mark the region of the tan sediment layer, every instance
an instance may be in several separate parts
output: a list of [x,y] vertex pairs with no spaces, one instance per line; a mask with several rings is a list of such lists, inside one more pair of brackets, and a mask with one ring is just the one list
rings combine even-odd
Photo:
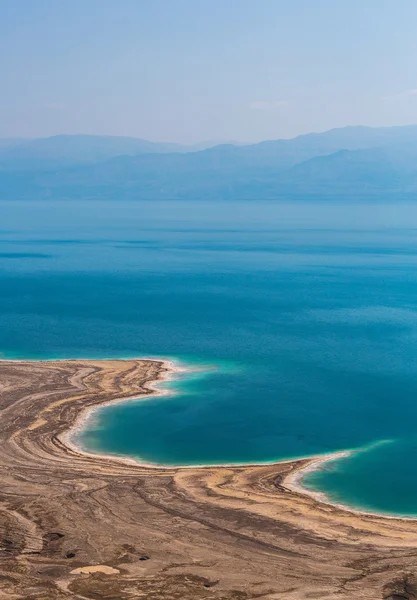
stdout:
[[245,600],[255,598],[268,600],[389,598],[394,592],[406,599],[417,596],[417,521],[350,512],[321,502],[297,489],[299,471],[314,463],[309,459],[271,465],[175,468],[145,466],[140,463],[84,453],[66,443],[66,434],[85,410],[110,401],[154,393],[153,384],[167,374],[171,366],[159,360],[78,360],[38,362],[1,361],[0,368],[1,451],[0,456],[0,598],[28,600],[68,598],[172,600]]

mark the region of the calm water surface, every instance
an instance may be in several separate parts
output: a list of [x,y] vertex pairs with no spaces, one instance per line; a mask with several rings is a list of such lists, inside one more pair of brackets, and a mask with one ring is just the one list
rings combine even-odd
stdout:
[[364,508],[408,515],[417,514],[417,472],[414,466],[417,448],[417,209],[410,205],[303,203],[220,202],[216,203],[187,202],[101,203],[0,203],[0,347],[5,358],[168,356],[201,370],[168,385],[177,393],[173,396],[117,405],[100,410],[80,439],[85,447],[110,453],[131,455],[159,463],[180,464],[259,462],[351,449],[362,450],[309,476],[307,485],[327,492],[333,499]]

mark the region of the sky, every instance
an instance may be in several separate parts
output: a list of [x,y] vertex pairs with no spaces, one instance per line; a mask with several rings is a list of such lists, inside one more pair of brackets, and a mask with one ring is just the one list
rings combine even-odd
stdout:
[[349,125],[389,126],[417,123],[417,2],[413,0],[0,0],[0,137],[41,137],[64,133],[73,134],[127,135],[151,140],[190,143],[213,140],[250,142],[285,137]]

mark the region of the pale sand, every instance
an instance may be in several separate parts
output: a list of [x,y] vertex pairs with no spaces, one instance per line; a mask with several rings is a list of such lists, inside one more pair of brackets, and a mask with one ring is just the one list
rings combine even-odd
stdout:
[[120,570],[106,565],[95,565],[89,566],[80,567],[69,572],[74,575],[82,574],[101,573],[108,575],[116,574],[120,573]]

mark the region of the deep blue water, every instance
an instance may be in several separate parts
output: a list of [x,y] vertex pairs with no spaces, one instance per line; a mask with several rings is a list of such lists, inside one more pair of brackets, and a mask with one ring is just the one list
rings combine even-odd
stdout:
[[82,444],[91,449],[135,456],[158,463],[185,464],[266,461],[360,448],[388,439],[308,477],[308,485],[328,492],[332,498],[363,508],[417,515],[417,472],[414,466],[417,437],[417,208],[404,204],[366,204],[230,202],[160,202],[121,203],[115,202],[56,203],[0,202],[0,347],[4,358],[168,356],[201,370],[170,385],[176,395],[103,408],[82,437]]

